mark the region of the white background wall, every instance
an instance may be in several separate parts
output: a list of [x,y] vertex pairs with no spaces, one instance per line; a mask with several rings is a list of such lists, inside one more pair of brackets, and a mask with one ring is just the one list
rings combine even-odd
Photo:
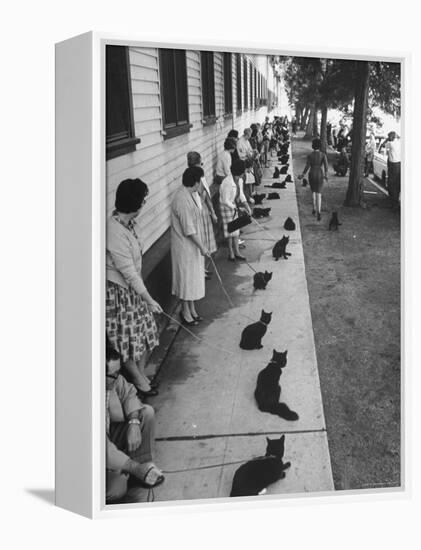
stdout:
[[[412,121],[419,120],[420,76],[419,21],[412,3],[354,1],[351,5],[342,7],[336,0],[329,0],[316,4],[312,0],[289,4],[275,0],[250,4],[221,1],[203,5],[197,2],[163,0],[156,2],[94,0],[26,1],[7,3],[2,9],[1,56],[2,77],[1,96],[2,205],[1,228],[2,245],[1,366],[3,371],[1,395],[2,418],[1,519],[0,544],[7,549],[60,549],[91,548],[121,550],[128,547],[147,549],[166,548],[243,549],[284,548],[290,550],[304,548],[321,549],[416,548],[419,543],[420,499],[420,356],[412,354],[413,369],[407,388],[414,397],[414,420],[409,433],[413,440],[414,490],[412,498],[396,502],[380,496],[375,503],[358,497],[355,502],[334,500],[326,504],[313,504],[311,500],[283,504],[275,507],[224,512],[216,508],[210,513],[172,511],[148,518],[93,523],[53,507],[29,491],[51,491],[53,484],[53,269],[53,191],[54,43],[91,29],[170,40],[192,40],[220,39],[256,42],[279,42],[279,47],[314,48],[332,47],[367,50],[413,50],[416,87],[413,91]],[[406,234],[414,258],[405,260],[414,283],[408,304],[414,315],[413,334],[419,336],[420,289],[419,240],[414,223],[412,238]],[[407,194],[407,223],[418,216],[421,202],[419,179],[415,179]],[[420,125],[415,123],[408,145],[420,143],[414,131]],[[413,350],[407,349],[407,361]]]

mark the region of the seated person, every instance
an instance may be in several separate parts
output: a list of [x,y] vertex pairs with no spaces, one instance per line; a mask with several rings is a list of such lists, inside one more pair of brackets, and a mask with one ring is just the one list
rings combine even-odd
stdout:
[[338,158],[337,159],[333,165],[333,169],[334,169],[336,175],[341,176],[346,176],[346,174],[350,164],[349,158],[345,147],[342,147],[341,151]]
[[145,486],[150,488],[161,484],[164,480],[162,473],[152,461],[154,442],[154,411],[151,406],[143,404],[137,396],[136,388],[125,379],[120,373],[120,355],[113,347],[107,346],[106,355],[106,495],[107,504],[118,501],[127,493],[127,482],[130,474]]

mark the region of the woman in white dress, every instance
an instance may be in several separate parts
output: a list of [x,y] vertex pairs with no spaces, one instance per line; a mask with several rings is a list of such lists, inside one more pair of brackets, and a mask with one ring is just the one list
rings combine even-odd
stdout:
[[202,214],[200,198],[197,192],[204,173],[201,167],[196,166],[185,169],[182,179],[183,186],[176,191],[171,208],[171,247],[172,269],[172,293],[180,299],[182,304],[180,315],[182,322],[187,325],[197,325],[201,318],[196,311],[195,302],[203,298],[205,294],[205,276],[204,257],[209,256],[209,252],[203,242],[201,234]]

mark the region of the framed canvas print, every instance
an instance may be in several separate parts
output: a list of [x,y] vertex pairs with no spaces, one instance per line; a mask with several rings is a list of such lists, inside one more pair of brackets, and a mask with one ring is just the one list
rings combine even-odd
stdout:
[[347,494],[398,493],[405,491],[404,372],[401,362],[401,224],[407,178],[405,88],[409,56],[305,51],[263,45],[259,48],[228,44],[167,44],[89,33],[56,45],[56,322],[56,504],[90,517],[106,517],[133,509],[152,509],[175,504],[260,503],[307,495],[333,499]]

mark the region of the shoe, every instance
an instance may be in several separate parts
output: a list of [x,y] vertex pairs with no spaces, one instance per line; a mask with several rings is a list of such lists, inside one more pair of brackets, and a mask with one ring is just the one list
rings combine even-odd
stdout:
[[151,390],[152,389],[157,389],[159,387],[159,383],[160,382],[154,380],[150,381]]
[[187,321],[184,317],[183,313],[180,310],[180,318],[183,325],[190,326],[195,326],[199,323],[194,319],[191,321]]
[[193,319],[198,322],[200,322],[204,320],[204,318],[199,315],[195,316],[193,316]]
[[241,261],[246,261],[246,258],[244,256],[240,255],[235,255],[235,259],[237,259]]
[[144,391],[137,388],[137,392],[141,398],[153,397],[158,395],[159,393],[157,389],[153,389],[151,386],[151,389],[148,391]]
[[320,221],[321,219],[321,215],[319,212],[317,215],[317,221]]
[[312,215],[315,215],[316,214],[316,210],[314,208],[312,211]]

